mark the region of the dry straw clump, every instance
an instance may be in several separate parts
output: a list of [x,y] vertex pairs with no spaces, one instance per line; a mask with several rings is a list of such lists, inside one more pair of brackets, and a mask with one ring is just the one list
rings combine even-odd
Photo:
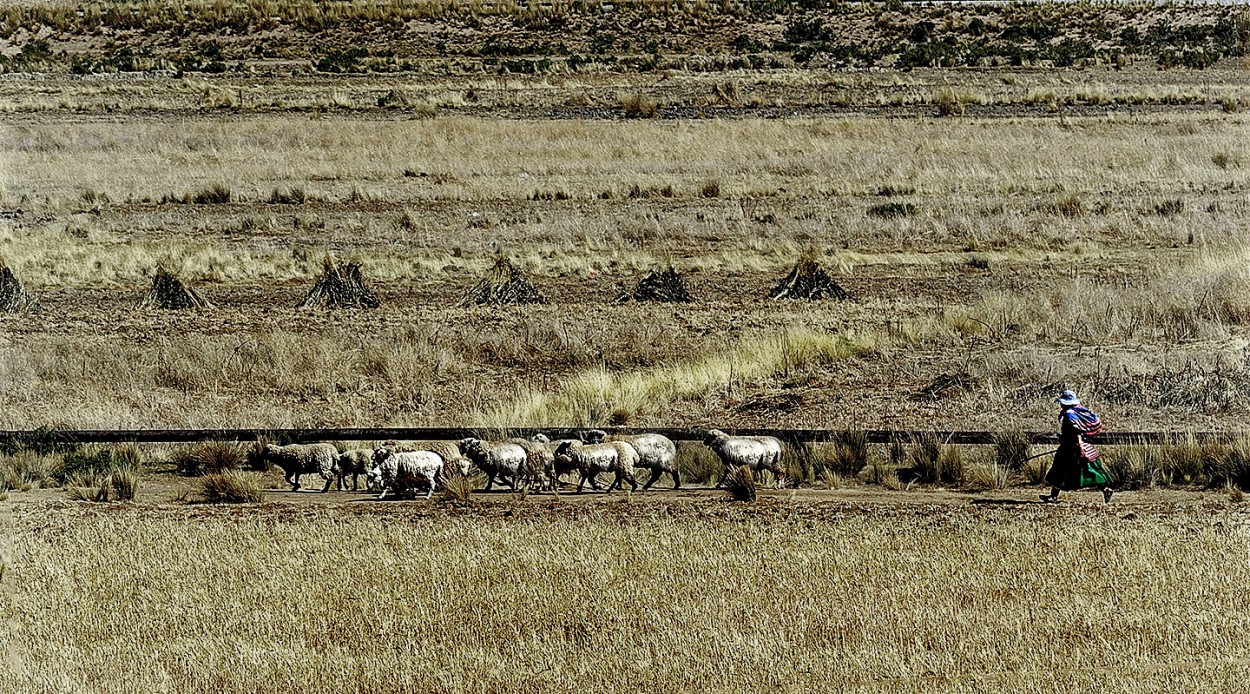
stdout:
[[9,313],[16,313],[28,311],[36,305],[36,299],[26,291],[22,283],[4,261],[0,259],[0,312]]
[[631,300],[641,302],[690,303],[692,299],[683,276],[670,266],[666,270],[649,272],[641,278],[632,290],[626,290],[614,299],[614,303],[623,303]]
[[837,284],[817,261],[812,256],[804,256],[798,260],[788,275],[779,282],[770,293],[770,299],[793,299],[816,300],[831,298],[845,301],[851,297],[841,286]]
[[359,263],[349,263],[341,268],[336,265],[331,258],[326,257],[323,264],[323,273],[301,302],[297,305],[298,309],[318,308],[323,309],[364,308],[378,308],[380,304],[379,297],[365,284]]
[[547,300],[524,276],[521,270],[514,265],[507,257],[500,255],[486,276],[471,288],[456,306],[463,307],[477,305],[546,304]]
[[260,475],[255,473],[244,473],[233,469],[223,472],[206,475],[200,480],[199,499],[202,503],[221,504],[258,503],[263,501],[264,494]]
[[205,299],[193,288],[189,286],[180,278],[162,267],[157,269],[150,288],[143,296],[138,304],[140,308],[158,308],[168,310],[199,309],[211,308],[211,304]]

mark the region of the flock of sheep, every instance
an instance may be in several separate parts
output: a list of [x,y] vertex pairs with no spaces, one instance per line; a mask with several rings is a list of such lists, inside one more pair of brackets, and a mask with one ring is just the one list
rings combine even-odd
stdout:
[[[497,482],[513,489],[557,490],[564,476],[578,473],[577,492],[581,492],[587,483],[595,490],[601,489],[596,477],[604,473],[614,475],[608,493],[627,483],[637,491],[636,469],[647,469],[652,474],[642,487],[647,490],[665,474],[671,475],[675,489],[681,486],[676,447],[672,440],[658,434],[611,436],[599,430],[584,431],[581,438],[554,440],[540,434],[530,439],[513,438],[495,442],[470,437],[457,442],[441,441],[391,444],[374,449],[340,451],[333,444],[264,445],[250,453],[252,465],[280,467],[293,491],[300,489],[300,476],[317,473],[325,482],[322,492],[326,492],[336,480],[341,490],[350,475],[353,491],[358,490],[359,476],[366,475],[366,489],[378,491],[378,499],[425,490],[427,499],[454,474],[466,476],[474,466],[486,476],[484,491],[490,491]],[[772,437],[731,436],[715,429],[708,432],[703,442],[720,458],[726,472],[746,465],[752,472],[770,471],[779,487],[785,480],[781,441]]]

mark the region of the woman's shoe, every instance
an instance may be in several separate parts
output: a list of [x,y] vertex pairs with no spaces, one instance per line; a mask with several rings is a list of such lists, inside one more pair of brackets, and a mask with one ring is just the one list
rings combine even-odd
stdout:
[[1059,500],[1057,496],[1048,494],[1040,494],[1039,496],[1042,501],[1046,503],[1058,503]]
[[1108,504],[1111,500],[1114,493],[1114,490],[1108,487],[1103,489],[1104,502]]

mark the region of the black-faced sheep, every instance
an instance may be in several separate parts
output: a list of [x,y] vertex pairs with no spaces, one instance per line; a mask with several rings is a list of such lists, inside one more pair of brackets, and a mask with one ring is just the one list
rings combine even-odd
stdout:
[[578,471],[581,476],[577,490],[580,494],[588,480],[594,489],[599,489],[594,477],[601,473],[610,472],[615,474],[615,479],[609,487],[608,492],[620,486],[622,480],[630,481],[632,490],[637,490],[637,483],[634,477],[634,466],[638,459],[638,454],[630,444],[621,441],[590,444],[585,444],[577,440],[570,440],[560,443],[555,454],[555,466]]
[[744,465],[754,472],[765,470],[772,472],[776,478],[775,486],[780,489],[786,477],[786,470],[781,462],[782,452],[782,445],[780,440],[773,437],[764,436],[756,437],[730,436],[719,430],[712,429],[707,433],[704,442],[720,459],[724,467],[724,472],[717,486],[721,486],[730,471]]
[[507,481],[512,490],[516,491],[518,483],[532,479],[533,473],[529,468],[529,455],[523,447],[517,443],[484,441],[476,438],[469,438],[460,441],[458,445],[461,453],[488,477],[484,491],[491,491],[497,476],[502,481]]
[[358,491],[358,479],[361,474],[366,475],[374,467],[372,462],[374,451],[370,449],[352,449],[340,453],[338,457],[338,466],[337,481],[339,490],[343,490],[346,477],[350,475],[353,483],[351,491]]
[[283,470],[285,479],[295,492],[301,488],[299,481],[302,474],[319,474],[326,482],[321,492],[327,492],[338,473],[339,453],[336,447],[330,444],[320,443],[316,444],[295,444],[283,446],[269,444],[253,449],[248,455],[249,466],[255,469],[274,464]]

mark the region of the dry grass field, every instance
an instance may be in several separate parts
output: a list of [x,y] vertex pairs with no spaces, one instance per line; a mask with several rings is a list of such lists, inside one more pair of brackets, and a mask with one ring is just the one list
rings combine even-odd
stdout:
[[[698,443],[679,447],[684,489],[630,493],[446,493],[429,502],[374,503],[365,492],[289,492],[275,470],[201,478],[198,474],[245,467],[245,445],[54,447],[35,436],[0,450],[0,691],[44,692],[545,691],[1237,691],[1250,674],[1243,614],[1250,437],[1200,442],[1185,431],[1245,432],[1250,408],[1250,147],[1250,16],[1242,6],[1146,4],[563,3],[252,0],[237,2],[0,0],[0,307],[10,270],[35,300],[0,314],[0,429],[384,426],[818,427],[844,432],[839,443],[786,450],[792,486],[737,504],[711,488],[721,464]],[[1105,447],[1105,461],[1123,490],[1112,504],[1078,493],[1058,507],[1036,503],[1047,462],[1012,433],[1053,427],[1055,394],[1072,387],[1116,430],[1175,431],[1168,444]],[[376,309],[296,309],[329,261],[358,266],[381,303]],[[547,303],[462,307],[462,299],[502,256],[512,261]],[[771,300],[773,289],[802,257],[819,262],[849,299]],[[692,303],[615,302],[648,272],[672,268],[686,280]],[[868,446],[868,429],[1002,431],[999,446],[953,446],[933,436]],[[166,311],[143,302],[159,270],[176,273],[211,305]],[[217,506],[205,480],[261,502]]]
[[0,683],[14,691],[194,691],[685,691],[1095,691],[1120,692],[1237,690],[1246,677],[1247,617],[1237,608],[1247,576],[1245,509],[1191,498],[1115,509],[934,505],[912,500],[870,504],[768,500],[751,507],[693,498],[589,504],[523,502],[447,509],[261,506],[232,511],[136,506],[102,510],[54,504],[23,504],[8,512],[10,541],[0,605],[6,616]]
[[[821,426],[1044,426],[1051,391],[1064,384],[1093,395],[1117,427],[1237,428],[1245,390],[1246,253],[1240,232],[1245,212],[1247,120],[1240,112],[1174,112],[1050,118],[883,118],[867,115],[760,120],[522,120],[461,116],[414,120],[339,114],[321,120],[292,115],[19,118],[5,128],[3,257],[40,300],[39,311],[4,317],[5,427],[365,424],[782,424]],[[293,310],[328,256],[360,262],[384,303],[378,311],[314,312]],[[514,259],[552,303],[520,308],[453,308],[498,251]],[[815,253],[850,292],[854,301],[775,302],[766,294],[802,253]],[[688,274],[696,301],[688,306],[611,305],[609,300],[648,269],[670,265]],[[140,310],[134,306],[158,265],[177,271],[217,306],[201,313]],[[943,373],[969,376],[933,398],[930,387]],[[170,202],[225,188],[228,202]],[[841,407],[850,393],[867,401],[852,414]]]

